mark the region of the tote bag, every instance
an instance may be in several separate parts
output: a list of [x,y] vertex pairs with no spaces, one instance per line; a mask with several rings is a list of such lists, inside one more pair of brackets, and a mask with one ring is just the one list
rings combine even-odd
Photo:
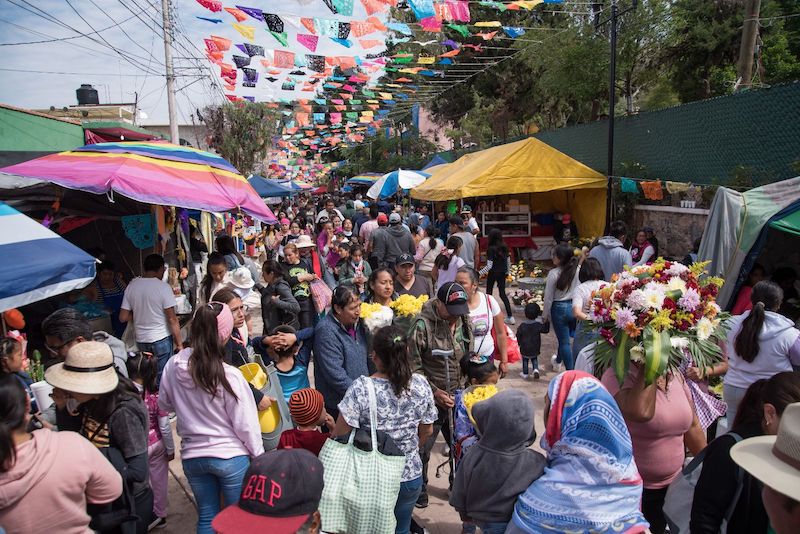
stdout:
[[366,381],[369,397],[370,427],[372,450],[368,452],[354,447],[353,442],[356,431],[352,429],[347,445],[331,439],[327,440],[318,457],[324,465],[324,487],[319,506],[322,522],[322,530],[331,533],[350,533],[391,534],[395,532],[396,524],[394,510],[398,495],[405,462],[405,456],[388,456],[378,452],[377,427],[377,405],[374,385],[371,378]]
[[[683,469],[676,479],[669,485],[663,507],[664,514],[670,529],[670,534],[688,534],[693,500],[696,486],[702,470],[702,464],[707,451],[707,447],[687,465]],[[738,467],[737,487],[734,497],[727,510],[720,530],[721,534],[727,532],[727,525],[739,500],[744,482],[744,471]],[[735,433],[728,433],[734,438],[737,444],[743,438]]]

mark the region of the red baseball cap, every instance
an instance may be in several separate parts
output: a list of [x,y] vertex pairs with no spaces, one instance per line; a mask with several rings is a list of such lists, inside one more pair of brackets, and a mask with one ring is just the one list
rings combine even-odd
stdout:
[[384,213],[380,213],[377,217],[377,221],[379,225],[384,225],[388,224],[388,218],[386,214]]
[[221,534],[239,534],[245,532],[267,532],[271,534],[294,534],[308,520],[309,516],[318,510],[323,488],[323,465],[313,453],[303,449],[284,449],[267,452],[252,460],[244,478],[239,502],[224,509],[211,521],[214,531]]

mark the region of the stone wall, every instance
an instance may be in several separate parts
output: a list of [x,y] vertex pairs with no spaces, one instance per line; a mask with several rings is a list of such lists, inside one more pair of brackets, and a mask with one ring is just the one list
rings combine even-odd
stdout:
[[659,255],[666,257],[670,257],[680,260],[689,252],[695,239],[702,236],[709,211],[705,209],[684,208],[669,206],[636,205],[634,212],[634,227],[630,233],[632,238],[636,236],[634,232],[645,226],[652,226],[659,243]]

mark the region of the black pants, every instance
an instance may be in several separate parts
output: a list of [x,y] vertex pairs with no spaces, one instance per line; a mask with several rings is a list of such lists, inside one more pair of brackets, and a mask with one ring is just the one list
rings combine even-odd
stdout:
[[499,295],[505,307],[507,316],[512,317],[513,315],[510,303],[505,291],[506,279],[506,274],[489,270],[487,281],[487,295],[492,295],[495,282],[497,283],[498,287]]
[[301,329],[309,328],[314,326],[314,317],[315,313],[313,301],[309,298],[304,299],[297,299],[300,307],[300,311],[298,317]]
[[[433,432],[426,442],[421,445],[420,450],[420,454],[423,465],[422,471],[423,481],[422,494],[427,494],[428,472],[428,468],[432,450],[436,442],[440,430],[445,438],[447,444],[450,446],[452,455],[453,436],[450,431],[448,419],[448,410],[437,406],[438,414],[437,420],[432,425]],[[450,486],[452,483],[454,474],[450,471],[449,478]]]
[[652,534],[664,534],[666,527],[666,521],[663,511],[663,507],[668,487],[656,489],[643,489],[642,500],[642,512],[644,516],[650,524],[650,530]]

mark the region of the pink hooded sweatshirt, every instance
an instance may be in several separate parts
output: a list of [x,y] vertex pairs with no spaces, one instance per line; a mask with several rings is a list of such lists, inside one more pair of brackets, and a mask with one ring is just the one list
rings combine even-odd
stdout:
[[58,432],[43,429],[32,432],[33,438],[20,444],[16,449],[16,461],[9,471],[0,474],[0,524],[8,533],[27,532],[55,532],[69,534],[92,534],[88,527],[90,518],[86,511],[86,503],[103,504],[113,501],[122,494],[122,480],[120,474],[93,444],[77,433],[65,431]]
[[188,367],[192,348],[186,348],[170,359],[164,369],[159,391],[159,407],[166,411],[174,411],[177,415],[177,432],[181,439],[181,458],[186,459],[205,457],[228,459],[244,455],[255,457],[263,453],[264,449],[255,401],[245,378],[238,369],[223,363],[226,378],[238,398],[234,398],[221,386],[214,397],[194,383]]

